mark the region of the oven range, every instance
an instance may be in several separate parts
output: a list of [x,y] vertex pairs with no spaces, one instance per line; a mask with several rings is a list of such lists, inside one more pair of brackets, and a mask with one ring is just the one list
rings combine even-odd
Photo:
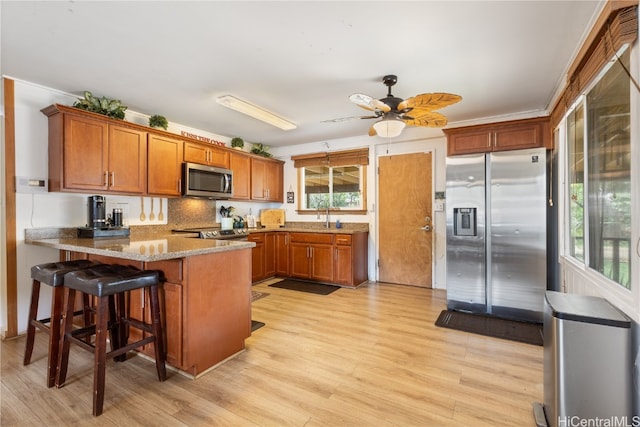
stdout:
[[171,231],[175,233],[198,233],[198,237],[204,239],[208,239],[229,240],[233,239],[238,240],[246,240],[249,233],[247,229],[227,229],[223,230],[217,227],[205,227],[203,228],[175,229]]

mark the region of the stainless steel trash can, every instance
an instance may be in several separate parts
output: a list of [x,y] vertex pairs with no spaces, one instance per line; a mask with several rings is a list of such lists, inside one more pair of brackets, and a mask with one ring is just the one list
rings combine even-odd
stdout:
[[632,421],[631,320],[603,298],[547,291],[545,295],[544,314],[544,410],[548,426],[590,425],[597,419],[624,423],[611,425],[626,425]]

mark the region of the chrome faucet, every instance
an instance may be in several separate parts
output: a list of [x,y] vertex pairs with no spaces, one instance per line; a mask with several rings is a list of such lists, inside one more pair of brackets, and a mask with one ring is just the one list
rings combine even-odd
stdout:
[[[324,228],[330,228],[329,217],[329,205],[328,201],[325,205],[325,214],[326,218],[325,219],[325,223]],[[322,203],[318,202],[317,207],[317,219],[320,220],[320,212],[321,204]]]

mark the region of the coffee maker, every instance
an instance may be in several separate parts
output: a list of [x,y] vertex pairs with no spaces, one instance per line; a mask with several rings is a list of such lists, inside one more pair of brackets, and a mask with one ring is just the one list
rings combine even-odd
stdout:
[[87,227],[95,229],[104,228],[107,226],[106,217],[106,197],[98,195],[88,197],[88,214]]
[[106,200],[105,196],[96,195],[88,197],[87,210],[87,223],[85,227],[78,228],[78,237],[94,238],[101,237],[128,237],[130,233],[129,227],[123,227],[123,213],[121,208],[114,208],[113,213],[113,217],[109,216],[107,219],[106,209],[107,210]]

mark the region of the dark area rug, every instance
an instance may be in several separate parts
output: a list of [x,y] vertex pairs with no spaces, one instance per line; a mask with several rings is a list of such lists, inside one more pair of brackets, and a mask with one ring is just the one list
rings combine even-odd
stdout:
[[341,288],[339,286],[327,285],[320,284],[300,281],[294,280],[286,279],[268,286],[273,287],[285,289],[323,295],[328,295]]
[[543,345],[542,324],[524,322],[509,320],[487,315],[466,313],[448,310],[443,310],[436,321],[434,325],[448,328],[482,335],[505,339],[536,345]]
[[265,323],[253,320],[252,319],[251,332],[253,332],[259,329],[264,326],[265,326]]
[[252,290],[251,302],[254,302],[269,295],[269,293],[264,292],[254,291]]

